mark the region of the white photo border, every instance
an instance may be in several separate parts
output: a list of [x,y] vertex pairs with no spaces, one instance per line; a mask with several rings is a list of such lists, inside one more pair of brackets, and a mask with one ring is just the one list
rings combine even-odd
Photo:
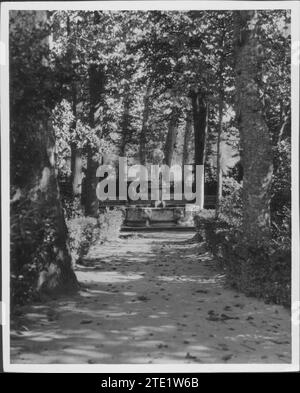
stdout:
[[[300,51],[300,1],[176,1],[170,0],[168,1],[127,1],[43,2],[5,2],[1,4],[1,44],[0,49],[1,63],[1,102],[1,155],[2,159],[1,172],[2,241],[2,312],[3,366],[5,372],[82,373],[133,373],[216,372],[278,372],[299,371],[299,310],[300,306],[299,289],[299,139],[299,73]],[[9,276],[10,246],[10,221],[9,170],[10,166],[9,145],[9,51],[8,47],[9,15],[9,10],[146,10],[230,10],[253,9],[260,10],[291,9],[291,91],[292,113],[292,272],[292,311],[291,315],[292,337],[292,362],[288,364],[128,364],[17,364],[10,362],[10,280]]]

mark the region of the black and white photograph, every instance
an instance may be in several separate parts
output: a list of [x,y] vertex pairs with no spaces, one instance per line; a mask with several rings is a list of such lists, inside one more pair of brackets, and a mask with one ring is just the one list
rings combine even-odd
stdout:
[[1,120],[2,274],[3,371],[138,372],[266,371],[299,371],[299,59],[300,55],[299,2],[203,1],[46,2],[6,2],[1,7]]

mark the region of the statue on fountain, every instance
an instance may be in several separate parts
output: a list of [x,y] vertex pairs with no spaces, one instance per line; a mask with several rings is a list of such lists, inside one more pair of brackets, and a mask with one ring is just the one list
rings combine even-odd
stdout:
[[[156,208],[159,207],[165,208],[166,207],[166,203],[162,198],[162,192],[163,188],[162,179],[161,173],[160,172],[159,179],[159,189],[158,191],[159,199],[154,202],[154,205]],[[159,166],[160,168],[163,163],[164,155],[164,154],[162,150],[158,148],[155,148],[153,152],[153,162],[154,164]]]

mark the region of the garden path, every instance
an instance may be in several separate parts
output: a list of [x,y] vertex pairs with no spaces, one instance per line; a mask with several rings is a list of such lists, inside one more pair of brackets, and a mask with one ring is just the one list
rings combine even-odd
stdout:
[[161,363],[287,363],[291,362],[290,345],[290,313],[281,306],[267,304],[224,287],[224,277],[216,268],[214,261],[201,245],[193,241],[191,232],[158,232],[123,234],[122,238],[114,243],[96,246],[91,249],[84,266],[78,267],[76,273],[82,288],[75,296],[55,299],[42,304],[35,304],[21,308],[11,328],[11,362],[16,363],[104,363],[108,364]]

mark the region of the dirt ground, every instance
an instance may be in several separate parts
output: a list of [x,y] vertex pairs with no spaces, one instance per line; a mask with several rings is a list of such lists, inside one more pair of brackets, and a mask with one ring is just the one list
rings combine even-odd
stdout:
[[190,242],[194,233],[178,232],[154,232],[150,233],[126,234],[117,242],[92,248],[84,265],[75,272],[83,288],[76,296],[61,298],[44,303],[23,307],[11,327],[11,363],[103,363],[107,364],[182,363],[291,363],[290,312],[281,306],[269,305],[224,287],[224,278],[216,268],[213,260],[198,243]]

